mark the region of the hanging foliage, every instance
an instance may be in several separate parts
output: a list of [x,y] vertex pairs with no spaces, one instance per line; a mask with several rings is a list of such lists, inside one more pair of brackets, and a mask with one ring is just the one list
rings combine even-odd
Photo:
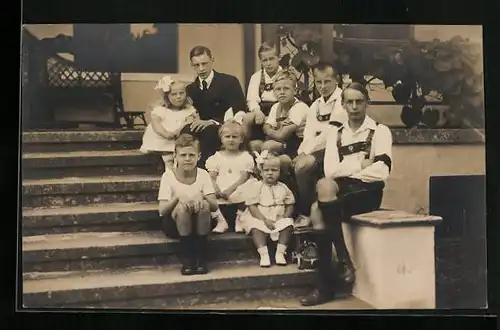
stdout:
[[[281,64],[285,66],[289,64],[299,72],[306,74],[320,59],[333,62],[340,74],[350,76],[351,80],[367,84],[366,76],[381,80],[391,92],[396,102],[405,106],[403,116],[413,122],[420,120],[414,111],[420,112],[425,102],[425,96],[434,93],[442,96],[443,103],[451,106],[447,116],[452,119],[461,121],[463,125],[471,127],[484,127],[483,69],[481,51],[478,46],[458,36],[448,40],[417,41],[413,40],[398,43],[354,42],[343,41],[342,38],[333,39],[334,59],[321,59],[321,24],[280,24],[277,33],[281,38],[286,40],[298,50],[296,54],[283,59]],[[433,122],[436,115],[434,109],[432,114],[425,115],[426,121]],[[413,114],[408,108],[413,109]]]

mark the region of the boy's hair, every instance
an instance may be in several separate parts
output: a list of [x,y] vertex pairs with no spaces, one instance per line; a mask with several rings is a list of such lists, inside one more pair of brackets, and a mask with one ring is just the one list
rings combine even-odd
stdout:
[[259,58],[261,58],[261,54],[264,52],[273,50],[279,58],[279,56],[278,49],[275,43],[271,42],[263,42],[260,46],[258,50],[258,54]]
[[276,74],[276,75],[273,79],[273,85],[280,81],[285,80],[290,80],[295,88],[297,88],[297,83],[298,81],[296,76],[292,71],[285,69]]
[[199,140],[191,134],[183,133],[176,139],[175,144],[175,152],[176,150],[177,152],[178,148],[188,147],[194,147],[199,151],[200,151],[200,147]]
[[323,61],[321,61],[312,67],[314,74],[316,70],[317,71],[323,72],[325,71],[329,68],[331,68],[333,71],[334,77],[338,82],[339,80],[339,74],[337,70],[335,68],[333,64]]
[[228,120],[221,125],[218,131],[218,135],[220,139],[222,138],[222,134],[227,130],[236,130],[240,135],[242,139],[242,142],[239,147],[240,150],[249,150],[248,146],[248,142],[246,138],[246,132],[244,126],[242,125],[238,122],[234,120]]
[[369,101],[370,100],[368,91],[364,85],[360,83],[356,82],[351,82],[344,88],[341,95],[342,101],[343,102],[344,102],[345,96],[345,91],[348,89],[352,89],[360,92],[364,95],[365,101]]
[[198,45],[194,47],[193,47],[189,55],[189,57],[191,61],[193,57],[200,56],[204,54],[205,54],[209,57],[212,58],[212,54],[211,50],[207,47],[202,45]]

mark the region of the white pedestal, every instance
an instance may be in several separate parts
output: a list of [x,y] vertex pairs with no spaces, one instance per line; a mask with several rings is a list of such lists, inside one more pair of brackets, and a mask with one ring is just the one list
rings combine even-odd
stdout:
[[353,289],[353,296],[368,303],[377,309],[435,309],[435,265],[434,242],[434,226],[441,221],[442,217],[410,214],[402,211],[386,210],[377,211],[355,216],[350,222],[343,224],[344,234],[347,246],[356,269],[356,282]]

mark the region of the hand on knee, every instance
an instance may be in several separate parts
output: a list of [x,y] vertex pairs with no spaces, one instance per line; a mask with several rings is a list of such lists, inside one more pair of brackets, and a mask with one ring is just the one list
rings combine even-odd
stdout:
[[337,196],[338,191],[338,187],[336,183],[333,179],[329,178],[322,178],[317,182],[316,187],[317,194],[318,198],[318,201],[322,202],[326,202],[335,200]]

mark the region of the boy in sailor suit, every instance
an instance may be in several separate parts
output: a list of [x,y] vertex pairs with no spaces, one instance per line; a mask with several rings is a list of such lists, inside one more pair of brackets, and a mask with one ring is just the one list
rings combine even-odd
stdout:
[[324,303],[334,298],[334,277],[332,265],[332,241],[334,244],[339,262],[339,275],[342,280],[352,284],[355,280],[355,269],[346,247],[342,227],[342,221],[349,218],[353,215],[373,211],[379,209],[382,200],[385,183],[392,169],[392,136],[388,127],[378,123],[366,115],[366,110],[369,100],[368,92],[364,86],[358,83],[350,83],[342,93],[342,103],[348,114],[348,120],[337,129],[332,129],[328,131],[324,161],[324,173],[325,177],[319,180],[316,186],[317,200],[313,208],[317,207],[321,216],[317,218],[311,218],[315,232],[318,256],[316,272],[317,276],[314,290],[308,296],[301,300],[301,304],[309,306]]
[[293,165],[298,192],[297,216],[296,223],[306,227],[310,222],[311,206],[315,199],[315,185],[317,181],[322,176],[322,172],[326,131],[333,125],[333,127],[340,127],[342,123],[347,120],[347,114],[342,105],[341,98],[342,91],[339,87],[339,76],[334,68],[331,64],[319,62],[313,69],[315,84],[320,96],[311,106],[309,111],[304,130],[304,138],[298,149],[298,156],[293,160]]

